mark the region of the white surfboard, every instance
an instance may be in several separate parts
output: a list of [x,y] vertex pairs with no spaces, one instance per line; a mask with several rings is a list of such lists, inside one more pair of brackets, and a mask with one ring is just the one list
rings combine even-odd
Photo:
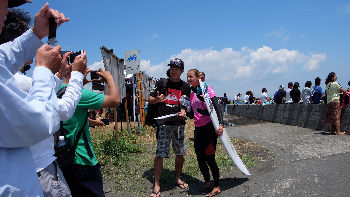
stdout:
[[[220,137],[220,139],[227,153],[231,159],[234,163],[239,169],[242,172],[246,175],[251,175],[250,173],[240,158],[231,141],[224,127],[223,132],[223,133]],[[215,129],[217,130],[219,127],[219,123],[216,111],[212,102],[209,95],[208,88],[206,84],[200,80],[200,85],[206,106],[210,115],[212,121]]]

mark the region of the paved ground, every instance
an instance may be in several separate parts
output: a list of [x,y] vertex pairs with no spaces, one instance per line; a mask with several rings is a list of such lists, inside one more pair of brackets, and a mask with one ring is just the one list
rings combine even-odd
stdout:
[[[253,176],[246,176],[236,170],[225,174],[221,174],[221,184],[223,192],[219,195],[224,197],[233,196],[265,196],[269,197],[292,196],[328,196],[335,197],[350,196],[350,135],[340,136],[330,135],[326,132],[275,123],[262,122],[235,116],[226,116],[225,119],[236,126],[226,128],[226,130],[231,137],[239,138],[260,144],[262,147],[260,151],[253,153],[262,158],[258,166],[253,169],[249,169]],[[191,190],[187,193],[180,194],[180,189],[175,189],[161,192],[161,196],[200,196],[200,190],[203,184],[199,179],[198,183],[190,184]]]
[[[235,187],[229,188],[223,192],[221,196],[350,196],[350,135],[340,136],[330,135],[326,132],[273,123],[262,122],[258,123],[243,125],[239,125],[226,129],[230,136],[240,138],[259,143],[267,149],[271,156],[256,169],[252,172],[253,176],[249,177],[247,181]],[[246,176],[240,174],[240,179]]]
[[[236,123],[236,127],[227,127],[227,131],[230,136],[243,139],[257,143],[263,146],[263,160],[258,167],[251,169],[252,176],[246,176],[236,171],[224,176],[221,182],[223,192],[219,196],[266,196],[270,197],[291,196],[350,196],[350,135],[341,136],[329,135],[325,132],[274,123],[262,122],[247,120],[235,117],[225,117]],[[176,190],[163,192],[161,196],[188,196],[185,194],[181,194]],[[192,186],[189,195],[194,196],[199,196],[200,183]]]

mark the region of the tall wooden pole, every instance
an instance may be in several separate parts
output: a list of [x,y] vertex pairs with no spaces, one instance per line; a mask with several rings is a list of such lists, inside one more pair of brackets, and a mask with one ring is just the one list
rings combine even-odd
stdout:
[[140,120],[143,126],[145,125],[145,121],[144,108],[144,104],[143,91],[142,74],[143,73],[138,73],[138,82],[139,98],[139,103],[140,113],[139,111],[140,115]]
[[[118,120],[116,108],[115,106],[114,111],[114,118],[115,122],[114,126],[115,124],[114,128],[115,130],[116,142],[119,147],[119,138],[118,127],[118,123],[117,125]],[[110,66],[112,67],[113,63],[113,50],[110,50],[111,60]]]
[[117,121],[118,123],[117,111],[115,107],[114,110],[114,112],[115,126],[114,130],[115,129],[116,142],[119,147],[119,139],[118,126]]
[[128,133],[130,133],[129,125],[130,127],[129,123],[130,124],[129,122],[129,118],[127,104],[127,98],[126,96],[125,103],[125,108],[126,114],[127,128]]

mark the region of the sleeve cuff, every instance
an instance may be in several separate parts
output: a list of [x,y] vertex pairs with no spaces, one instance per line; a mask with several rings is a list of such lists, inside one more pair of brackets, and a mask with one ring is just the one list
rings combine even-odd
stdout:
[[81,72],[76,71],[72,71],[71,73],[71,77],[70,80],[78,80],[79,82],[83,82],[83,81],[85,77]]

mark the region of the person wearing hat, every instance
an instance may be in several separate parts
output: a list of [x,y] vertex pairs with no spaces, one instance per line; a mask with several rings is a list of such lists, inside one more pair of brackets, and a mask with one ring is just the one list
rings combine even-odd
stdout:
[[[43,45],[41,39],[48,35],[48,18],[53,16],[58,24],[66,22],[70,20],[57,10],[49,9],[48,2],[35,16],[34,26],[12,42],[8,42],[0,45],[0,93],[1,97],[0,106],[0,120],[1,118],[0,130],[0,196],[44,196],[35,171],[35,168],[29,146],[39,142],[53,134],[59,127],[59,117],[57,99],[55,89],[55,84],[54,75],[60,68],[62,64],[62,59],[59,53],[61,47],[59,46],[52,48],[47,45]],[[19,89],[13,76],[28,60],[32,59],[36,54],[35,67],[33,74],[33,84],[30,93],[28,94]],[[9,0],[0,0],[0,34],[9,8],[15,7],[31,1]]]
[[293,88],[290,93],[293,103],[299,103],[301,99],[301,93],[299,89],[299,87],[300,87],[298,82],[295,82],[293,86]]
[[[160,185],[159,181],[163,166],[163,158],[170,158],[170,143],[172,140],[172,145],[175,155],[175,163],[176,177],[175,184],[184,191],[188,190],[188,184],[181,180],[182,169],[184,161],[184,154],[186,153],[185,134],[185,124],[186,108],[190,105],[189,101],[190,95],[190,87],[187,82],[182,81],[180,77],[184,70],[184,63],[179,57],[171,60],[168,66],[170,66],[170,77],[166,79],[162,77],[155,85],[155,90],[149,95],[149,104],[155,104],[156,106],[157,116],[161,117],[167,115],[175,114],[177,115],[168,118],[162,119],[162,121],[157,122],[157,145],[156,156],[154,160],[154,173],[155,181],[153,190],[151,196],[156,197],[160,196]],[[182,100],[186,100],[187,98],[189,102],[182,102]]]

